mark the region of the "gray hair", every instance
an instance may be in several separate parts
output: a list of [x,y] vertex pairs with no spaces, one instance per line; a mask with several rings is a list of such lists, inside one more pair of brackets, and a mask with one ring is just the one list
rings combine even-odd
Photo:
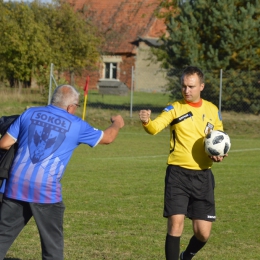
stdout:
[[77,104],[79,100],[79,93],[73,86],[69,85],[59,85],[54,91],[53,96],[52,94],[51,104],[62,108],[67,108],[69,105],[73,104]]

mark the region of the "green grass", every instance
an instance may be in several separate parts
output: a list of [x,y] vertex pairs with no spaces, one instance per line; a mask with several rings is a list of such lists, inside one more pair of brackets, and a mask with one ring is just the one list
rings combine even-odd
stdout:
[[[139,106],[145,104],[149,107],[149,105],[152,107],[158,106],[162,106],[163,107],[168,103],[170,99],[170,95],[165,93],[149,93],[135,92],[132,97],[132,101],[135,105]],[[93,91],[89,91],[88,97],[89,103],[89,105],[94,105],[97,103],[104,103],[106,104],[115,106],[116,105],[124,105],[129,107],[129,105],[131,101],[131,93],[129,92],[127,96],[103,95],[99,94],[97,91],[91,90]],[[82,98],[82,104],[83,102],[83,96]]]
[[[110,109],[96,109],[88,107],[87,118],[94,125],[104,129],[109,123],[109,115],[119,112],[125,116],[126,124],[115,142],[107,146],[99,146],[92,148],[82,145],[76,149],[62,179],[64,200],[66,207],[64,223],[65,245],[65,259],[72,260],[82,259],[101,260],[158,260],[164,259],[164,241],[166,233],[166,220],[162,217],[163,203],[164,177],[169,143],[169,137],[167,129],[155,136],[147,135],[139,124],[137,111],[131,119],[127,111],[114,111]],[[250,260],[259,259],[260,251],[259,245],[260,239],[258,232],[260,227],[259,221],[260,211],[259,169],[260,147],[259,120],[257,116],[251,116],[232,113],[224,113],[224,123],[231,137],[232,145],[229,155],[222,163],[216,163],[213,167],[216,183],[216,198],[217,220],[213,225],[211,237],[208,243],[194,259],[202,260],[232,260],[245,259]],[[23,230],[7,254],[6,259],[36,260],[41,259],[39,236],[33,219]],[[191,221],[186,219],[181,244],[181,251],[185,248],[192,234]],[[5,106],[13,113],[17,113],[6,100]],[[154,100],[150,98],[151,104],[156,103],[156,95]],[[26,102],[16,105],[22,108]]]

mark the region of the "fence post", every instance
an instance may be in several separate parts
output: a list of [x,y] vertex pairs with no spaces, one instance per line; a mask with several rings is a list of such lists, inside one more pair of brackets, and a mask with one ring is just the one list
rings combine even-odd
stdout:
[[219,100],[219,112],[221,113],[222,98],[222,68],[220,71],[220,85]]
[[132,118],[132,114],[133,104],[133,92],[134,78],[134,68],[132,65],[132,70],[131,85],[131,90],[130,105],[130,118]]
[[52,84],[53,70],[53,63],[51,63],[50,73],[49,86],[49,91],[48,102],[48,106],[50,104],[51,100],[52,88]]

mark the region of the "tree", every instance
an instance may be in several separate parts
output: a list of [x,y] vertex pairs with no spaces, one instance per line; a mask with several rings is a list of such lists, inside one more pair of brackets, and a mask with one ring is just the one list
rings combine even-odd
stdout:
[[5,12],[1,22],[2,32],[1,39],[2,37],[1,45],[2,49],[1,54],[1,58],[7,77],[12,81],[21,87],[21,82],[30,82],[34,68],[45,61],[44,57],[46,42],[42,33],[43,29],[35,22],[34,15],[30,7],[26,4],[15,2],[9,2],[5,4]]
[[[219,78],[219,73],[220,69],[227,70],[237,70],[237,77],[241,71],[250,71],[260,69],[260,30],[259,26],[260,12],[260,0],[229,0],[223,1],[207,0],[173,1],[166,0],[161,3],[166,10],[163,15],[166,20],[167,30],[167,34],[162,38],[163,44],[160,49],[153,50],[156,55],[158,60],[163,62],[163,67],[170,70],[172,77],[175,73],[174,67],[180,69],[188,65],[195,65],[207,72],[207,82],[208,88],[205,88],[204,97],[211,97],[217,104],[219,81],[213,80]],[[170,80],[174,94],[179,85],[173,77]],[[247,83],[248,85],[257,83],[256,77],[252,77],[252,71]],[[224,79],[225,86],[228,87],[230,79]],[[175,11],[173,16],[173,10]]]
[[74,84],[73,79],[75,73],[80,73],[82,69],[83,69],[95,66],[100,56],[99,51],[99,47],[101,43],[101,38],[97,36],[97,30],[91,23],[87,22],[82,14],[74,10],[74,7],[65,2],[62,2],[49,7],[43,11],[43,7],[41,12],[45,14],[45,25],[48,32],[48,40],[51,47],[51,55],[55,64],[56,69],[69,69],[71,76],[71,83]]
[[50,63],[55,63],[56,69],[67,68],[72,73],[91,66],[95,66],[99,56],[99,50],[100,38],[96,36],[95,29],[91,24],[86,22],[83,16],[75,11],[68,3],[43,4],[37,0],[31,3],[15,2],[0,2],[0,73],[15,82],[21,87],[21,82],[30,81],[32,77],[36,77],[42,84],[48,84],[48,80],[45,72],[49,70]]
[[167,9],[178,8],[174,16],[166,16],[167,31],[170,37],[163,37],[164,44],[162,49],[168,54],[163,57],[165,64],[176,67],[182,67],[189,64],[198,65],[204,69],[232,69],[237,68],[243,70],[254,69],[260,67],[260,62],[259,58],[260,54],[259,27],[260,3],[258,0],[252,1],[247,1],[229,0],[225,1],[203,0],[190,0],[178,5],[173,2],[174,6],[168,4]]
[[7,17],[6,10],[6,9],[4,5],[3,0],[0,0],[0,78],[2,79],[6,77],[4,66],[4,62],[2,58],[2,54],[5,53],[6,49],[5,51],[6,45],[4,39],[4,24],[5,26],[7,22],[6,15]]

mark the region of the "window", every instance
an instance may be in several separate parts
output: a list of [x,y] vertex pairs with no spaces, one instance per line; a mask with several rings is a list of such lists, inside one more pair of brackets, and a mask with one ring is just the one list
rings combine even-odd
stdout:
[[105,62],[105,78],[108,79],[117,79],[117,63],[111,63],[107,62],[106,64]]

